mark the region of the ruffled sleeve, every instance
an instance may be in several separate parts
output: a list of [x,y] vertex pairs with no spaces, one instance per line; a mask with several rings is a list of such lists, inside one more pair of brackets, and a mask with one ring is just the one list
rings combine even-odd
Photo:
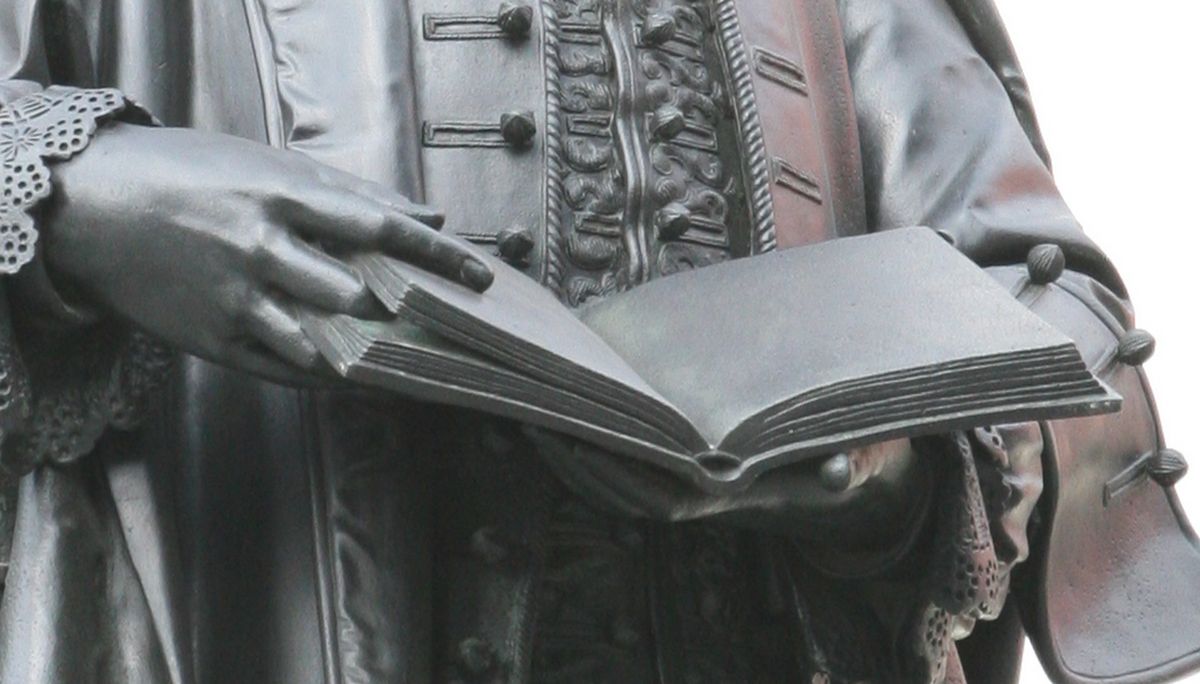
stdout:
[[168,351],[140,333],[74,303],[57,291],[42,259],[38,237],[39,208],[53,193],[53,164],[83,152],[93,135],[101,134],[105,122],[118,119],[146,125],[153,121],[151,116],[114,89],[81,89],[53,86],[44,89],[31,81],[0,81],[0,278],[4,291],[0,307],[0,470],[19,475],[43,463],[65,463],[87,454],[107,427],[131,428],[168,365]]

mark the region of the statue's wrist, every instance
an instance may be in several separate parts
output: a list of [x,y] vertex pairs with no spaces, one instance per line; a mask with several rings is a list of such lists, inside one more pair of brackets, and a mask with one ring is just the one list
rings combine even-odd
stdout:
[[36,319],[70,327],[94,322],[100,315],[52,266],[53,258],[47,258],[46,215],[43,205],[55,192],[55,167],[84,152],[91,142],[108,125],[119,118],[140,123],[153,123],[151,116],[115,89],[82,89],[55,86],[8,101],[0,110],[0,275],[12,276],[11,284],[19,294],[20,308],[35,314]]
[[112,89],[85,90],[59,87],[52,87],[44,91],[25,96],[0,109],[0,274],[13,275],[35,259],[39,234],[34,211],[53,191],[49,162],[69,159],[85,149],[100,126],[127,108],[127,101],[119,91]]

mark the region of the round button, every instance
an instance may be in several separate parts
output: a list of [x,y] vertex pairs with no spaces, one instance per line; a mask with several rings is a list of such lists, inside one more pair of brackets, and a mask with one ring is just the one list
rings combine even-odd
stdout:
[[481,638],[475,637],[468,637],[460,642],[457,649],[456,660],[459,667],[467,675],[477,677],[489,673],[496,665],[496,653],[493,647]]
[[509,112],[502,115],[500,122],[501,134],[505,141],[515,146],[527,146],[536,134],[537,130],[536,122],[533,113],[527,110]]
[[514,226],[500,232],[497,237],[498,250],[502,257],[512,263],[521,263],[525,261],[534,247],[534,240],[530,230],[522,226]]
[[654,12],[648,16],[641,27],[640,36],[643,43],[648,46],[657,46],[667,42],[673,38],[676,32],[676,24],[674,18],[669,14],[661,12]]
[[1056,244],[1042,244],[1034,247],[1029,252],[1026,263],[1030,281],[1039,285],[1045,285],[1056,281],[1063,273],[1065,269],[1065,256],[1063,250]]
[[656,213],[655,222],[660,239],[671,240],[676,239],[683,235],[691,226],[691,215],[686,206],[678,202],[671,202]]
[[686,118],[684,114],[679,108],[672,105],[664,105],[653,113],[650,125],[652,136],[658,140],[668,140],[672,139],[682,132],[686,126]]
[[1148,470],[1151,477],[1160,485],[1164,487],[1169,487],[1173,486],[1186,475],[1188,468],[1187,462],[1179,452],[1171,449],[1162,449],[1152,458]]
[[1145,330],[1135,328],[1127,331],[1119,337],[1116,356],[1121,363],[1130,366],[1141,366],[1154,354],[1156,342],[1153,336]]
[[511,38],[523,38],[528,36],[532,27],[533,13],[532,6],[522,3],[503,2],[499,8],[497,22],[501,30]]

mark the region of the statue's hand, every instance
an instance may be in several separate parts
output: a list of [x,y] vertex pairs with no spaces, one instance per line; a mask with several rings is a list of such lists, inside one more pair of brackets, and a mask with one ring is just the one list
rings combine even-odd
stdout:
[[119,124],[106,128],[85,152],[54,169],[56,192],[46,209],[44,239],[47,268],[58,286],[86,302],[104,307],[165,341],[204,358],[281,380],[301,380],[320,366],[318,352],[300,329],[296,311],[304,307],[365,317],[373,315],[377,305],[359,277],[337,257],[349,251],[377,251],[396,256],[482,291],[491,283],[491,271],[456,242],[438,233],[443,216],[379,186],[314,162],[302,154],[278,150],[236,138],[182,129],[158,129]]
[[593,505],[621,515],[667,521],[718,518],[730,523],[782,533],[815,544],[862,550],[889,549],[912,531],[930,491],[930,459],[922,458],[908,439],[891,440],[854,450],[848,454],[859,469],[852,487],[831,488],[820,463],[802,463],[768,470],[742,491],[725,495],[710,494],[673,473],[624,456],[612,454],[570,438],[530,427],[525,429],[545,461],[565,485]]

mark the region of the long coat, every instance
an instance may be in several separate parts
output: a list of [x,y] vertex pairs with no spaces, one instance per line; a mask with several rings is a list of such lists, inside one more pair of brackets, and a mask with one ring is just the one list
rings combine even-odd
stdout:
[[[458,539],[482,556],[505,556],[481,531],[513,509],[522,536],[536,536],[538,498],[557,487],[533,461],[467,475],[476,457],[530,450],[519,435],[476,415],[356,394],[289,390],[185,356],[137,431],[110,431],[77,461],[40,465],[19,482],[9,570],[0,611],[0,682],[421,681],[461,675],[477,654],[463,629],[480,629],[505,667],[487,677],[526,679],[538,573],[536,555],[510,550],[506,566],[486,582],[452,551]],[[1148,388],[1137,369],[1114,361],[1116,342],[1133,323],[1123,287],[1104,255],[1082,233],[1054,187],[1015,61],[989,3],[939,0],[796,0],[793,21],[810,62],[823,174],[830,190],[819,231],[780,237],[785,245],[907,225],[932,225],[1049,319],[1074,336],[1092,366],[1126,397],[1117,416],[1047,424],[1032,438],[1046,481],[1026,562],[1015,578],[1020,624],[1013,609],[960,646],[964,663],[982,653],[979,681],[1010,681],[1024,623],[1048,669],[1061,681],[1143,681],[1192,669],[1200,657],[1200,552],[1170,489],[1146,481],[1109,502],[1103,485],[1163,448]],[[7,0],[0,9],[0,104],[49,84],[118,87],[167,124],[217,131],[299,151],[419,199],[441,200],[487,186],[500,198],[520,191],[502,165],[459,166],[451,181],[420,142],[436,82],[421,37],[424,1]],[[1054,242],[1066,252],[1068,270],[1056,286],[1032,290],[1022,266],[1030,248]],[[483,190],[477,207],[447,206],[451,230],[483,213],[506,211]],[[12,290],[10,339],[19,340],[24,322],[47,314]],[[443,615],[460,593],[472,594],[481,615]],[[453,0],[439,10],[486,14],[496,9],[476,0]],[[453,83],[461,92],[486,91],[493,75],[480,68],[477,83]],[[540,12],[589,3],[543,1]],[[632,513],[679,518],[670,508]],[[449,647],[458,666],[439,665]],[[1008,538],[1025,544],[1024,526]]]

